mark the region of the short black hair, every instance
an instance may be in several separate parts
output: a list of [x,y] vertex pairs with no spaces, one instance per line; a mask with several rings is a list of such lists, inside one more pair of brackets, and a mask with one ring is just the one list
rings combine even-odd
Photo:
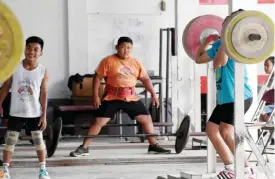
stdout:
[[266,61],[270,60],[274,66],[274,56],[270,56],[270,57],[266,59]]
[[122,36],[124,37],[120,37],[117,42],[117,45],[121,45],[119,44],[126,42],[127,43],[131,43],[133,46],[133,42],[131,38],[130,37]]
[[240,12],[241,11],[246,11],[243,9],[239,9],[233,12],[232,13]]
[[44,44],[44,42],[42,38],[36,36],[32,36],[26,39],[26,45],[30,44],[31,43],[36,43],[40,44],[41,48],[41,50],[43,50]]

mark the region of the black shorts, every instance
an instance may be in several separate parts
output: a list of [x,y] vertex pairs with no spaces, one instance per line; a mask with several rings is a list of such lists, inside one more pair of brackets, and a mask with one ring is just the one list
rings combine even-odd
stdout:
[[116,113],[120,110],[123,110],[126,114],[127,112],[128,116],[132,119],[135,119],[136,116],[141,115],[149,115],[149,112],[144,105],[141,100],[128,102],[118,100],[106,101],[104,100],[101,104],[99,108],[95,113],[95,116],[98,117],[106,118],[110,118],[112,119]]
[[21,132],[21,129],[22,131],[23,127],[27,127],[24,129],[27,129],[29,131],[35,131],[40,130],[40,126],[38,126],[40,119],[40,117],[34,118],[26,118],[16,117],[10,116],[8,120],[7,126],[7,130]]
[[[211,116],[209,120],[209,121],[217,124],[218,126],[221,122],[226,123],[232,125],[234,125],[234,103],[225,103],[227,104],[217,105],[213,111]],[[247,112],[251,105],[253,100],[253,98],[250,98],[244,101],[244,115]]]

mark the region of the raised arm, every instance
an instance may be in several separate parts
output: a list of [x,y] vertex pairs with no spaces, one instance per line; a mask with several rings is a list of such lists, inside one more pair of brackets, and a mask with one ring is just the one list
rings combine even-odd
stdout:
[[200,45],[198,50],[197,53],[195,60],[196,63],[198,64],[209,63],[207,62],[211,61],[211,59],[207,53],[207,50],[211,48],[211,44],[215,42],[215,41],[219,39],[219,36],[217,35],[212,35],[208,36],[204,42]]

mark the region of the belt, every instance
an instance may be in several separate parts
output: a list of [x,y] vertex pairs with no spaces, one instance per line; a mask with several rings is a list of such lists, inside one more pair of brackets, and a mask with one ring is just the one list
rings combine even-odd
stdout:
[[106,93],[107,91],[107,94],[111,94],[116,96],[124,98],[134,94],[135,88],[136,87],[114,87],[110,85],[106,85],[105,90]]

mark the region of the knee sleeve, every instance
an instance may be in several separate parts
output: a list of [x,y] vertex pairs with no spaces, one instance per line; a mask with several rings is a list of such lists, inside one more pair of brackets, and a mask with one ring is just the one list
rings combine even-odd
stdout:
[[14,149],[18,139],[20,133],[16,131],[7,131],[6,136],[6,143],[4,147],[4,150],[12,152],[14,152]]
[[43,134],[42,131],[31,131],[32,138],[35,146],[36,148],[36,150],[44,150],[46,148],[44,142],[43,138]]

